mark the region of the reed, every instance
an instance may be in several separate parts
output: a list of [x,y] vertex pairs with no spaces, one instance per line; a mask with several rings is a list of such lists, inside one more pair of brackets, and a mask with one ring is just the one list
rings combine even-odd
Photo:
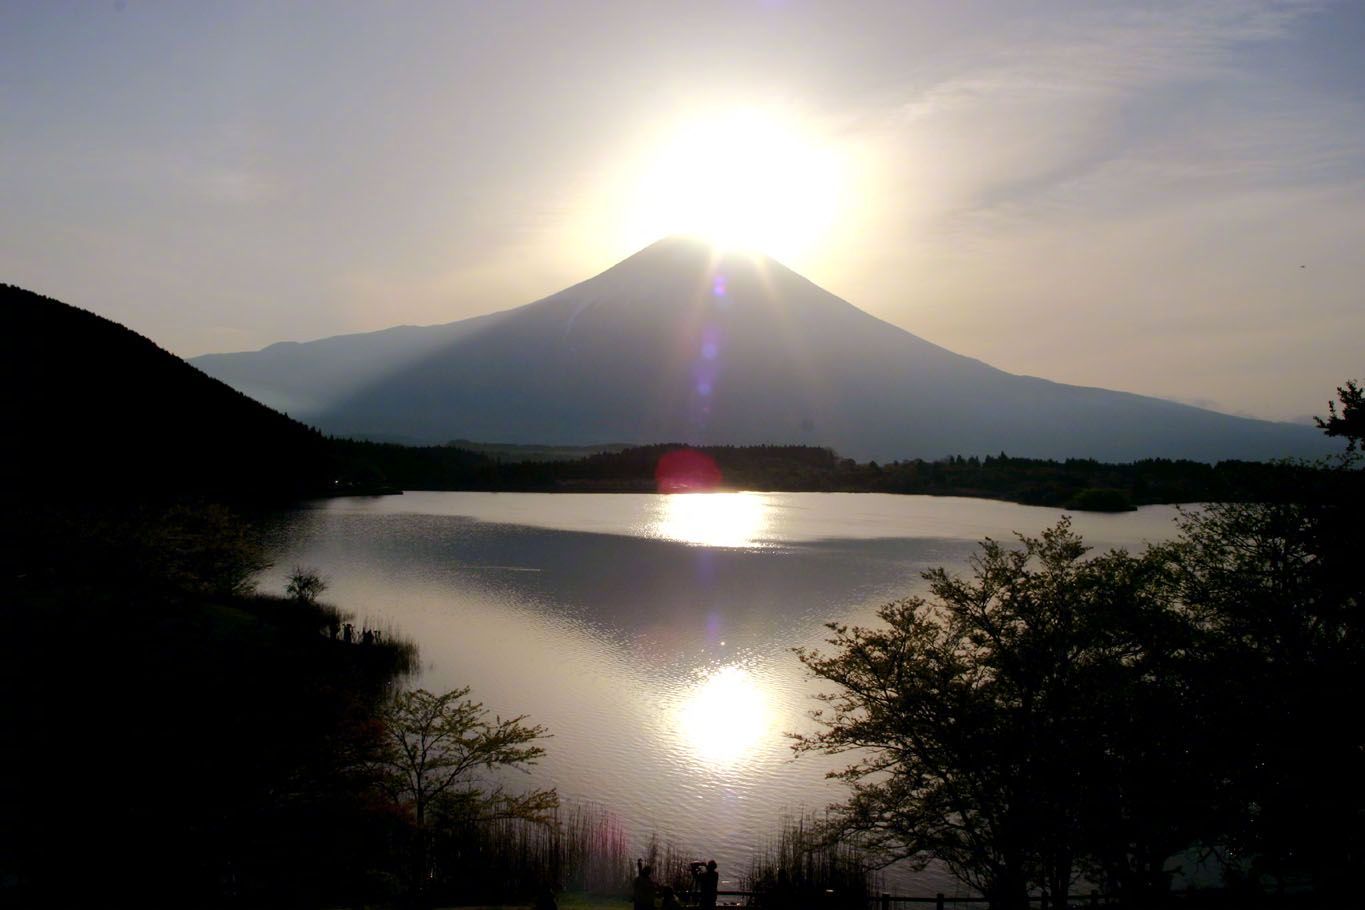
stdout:
[[634,872],[626,836],[620,822],[606,810],[592,804],[580,804],[559,808],[546,824],[520,819],[500,819],[472,824],[458,831],[445,832],[436,842],[437,891],[443,898],[460,901],[501,902],[511,899],[531,900],[541,888],[608,896],[625,896]]
[[880,878],[866,856],[855,846],[829,837],[819,819],[810,813],[793,818],[784,818],[778,831],[752,859],[744,888],[751,893],[750,906],[774,910],[822,908],[829,910],[865,910],[870,898],[881,891]]

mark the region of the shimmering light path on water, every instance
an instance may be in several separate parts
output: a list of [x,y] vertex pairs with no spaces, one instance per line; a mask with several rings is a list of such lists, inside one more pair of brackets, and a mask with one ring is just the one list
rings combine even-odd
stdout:
[[[327,598],[372,624],[384,625],[419,642],[424,670],[418,684],[437,690],[468,684],[489,708],[505,715],[525,713],[555,734],[533,779],[555,785],[568,799],[591,799],[616,812],[639,843],[654,832],[702,858],[716,857],[726,878],[739,874],[784,812],[817,809],[840,798],[843,791],[823,778],[834,762],[812,755],[794,761],[783,732],[808,728],[814,690],[790,648],[821,644],[828,621],[869,623],[878,604],[924,589],[918,574],[938,564],[962,568],[982,536],[1010,539],[1013,530],[1035,533],[1056,521],[1059,512],[983,500],[848,494],[719,493],[679,495],[411,493],[402,496],[329,500],[292,513],[281,527],[273,567],[260,578],[265,589],[281,590],[293,566],[316,567],[330,583]],[[1174,509],[1154,508],[1121,515],[1075,515],[1075,525],[1094,545],[1135,547],[1172,536]],[[903,886],[932,892],[952,885],[933,871]]]

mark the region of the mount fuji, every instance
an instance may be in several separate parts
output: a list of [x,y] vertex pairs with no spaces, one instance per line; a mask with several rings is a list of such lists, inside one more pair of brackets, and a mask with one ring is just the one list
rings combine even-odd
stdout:
[[1015,375],[950,351],[868,314],[769,258],[717,253],[698,241],[673,237],[659,241],[594,277],[526,306],[443,325],[406,326],[303,343],[284,342],[253,352],[205,355],[190,361],[205,373],[331,434],[416,443],[443,443],[451,440],[578,445],[600,443],[805,444],[831,447],[847,457],[882,460],[1005,452],[1018,456],[1126,461],[1154,456],[1208,461],[1322,455],[1334,447],[1310,427],[1236,417],[1156,398]]

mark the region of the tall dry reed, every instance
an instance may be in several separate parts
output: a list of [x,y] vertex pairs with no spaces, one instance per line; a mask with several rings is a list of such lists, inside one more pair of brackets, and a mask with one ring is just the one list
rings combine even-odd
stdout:
[[817,816],[805,814],[795,818],[784,818],[778,831],[752,859],[743,890],[751,892],[750,905],[768,910],[816,910],[866,910],[868,900],[880,891],[881,880],[866,857],[856,846],[830,838]]

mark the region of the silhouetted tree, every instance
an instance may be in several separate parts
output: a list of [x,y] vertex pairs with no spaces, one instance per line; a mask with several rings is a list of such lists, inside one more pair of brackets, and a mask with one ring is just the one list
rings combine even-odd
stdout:
[[1329,415],[1327,419],[1314,418],[1318,427],[1331,437],[1344,437],[1347,441],[1347,453],[1354,452],[1365,436],[1365,392],[1356,381],[1352,380],[1337,389],[1339,400],[1342,406],[1339,414],[1335,402],[1329,402]]
[[316,569],[296,567],[292,573],[286,588],[286,595],[298,602],[312,605],[326,589],[328,585]]
[[157,583],[178,590],[208,595],[229,596],[247,595],[255,591],[254,576],[268,565],[258,532],[228,507],[214,503],[176,503],[162,511],[146,510],[129,523],[129,534],[139,538],[126,544],[132,560],[141,564],[137,569],[144,577],[157,579]]
[[438,695],[420,688],[395,694],[383,715],[387,744],[378,766],[385,793],[409,816],[414,832],[412,890],[420,900],[433,873],[432,836],[441,828],[513,818],[548,822],[559,801],[555,790],[536,789],[513,795],[483,775],[507,768],[524,770],[545,754],[539,743],[549,735],[543,726],[526,724],[526,716],[490,719],[483,705],[468,698],[471,689],[463,687]]
[[1365,700],[1365,576],[1358,568],[1363,547],[1361,472],[1343,468],[1325,488],[1288,490],[1281,501],[1244,504],[1216,504],[1184,518],[1178,554],[1180,596],[1199,625],[1202,641],[1201,673],[1191,681],[1204,692],[1227,748],[1216,776],[1230,781],[1233,817],[1225,838],[1240,859],[1236,868],[1276,879],[1308,876],[1319,895],[1357,887],[1365,847],[1365,723],[1356,707]]
[[[1093,558],[1065,520],[1037,538],[1020,537],[1017,550],[987,539],[972,563],[972,578],[956,578],[940,568],[926,573],[933,599],[915,597],[887,605],[878,612],[886,626],[874,630],[832,624],[834,653],[797,652],[812,674],[838,686],[815,715],[824,729],[796,739],[796,751],[857,752],[860,759],[836,775],[854,792],[835,818],[837,834],[854,836],[885,861],[939,859],[998,908],[1025,908],[1031,883],[1056,896],[1065,895],[1101,824],[1117,820],[1117,808],[1102,822],[1090,808],[1101,791],[1111,786],[1115,770],[1106,729],[1118,701],[1144,702],[1145,655],[1140,627],[1171,623],[1164,562],[1117,552]],[[1185,845],[1175,833],[1174,849]]]

